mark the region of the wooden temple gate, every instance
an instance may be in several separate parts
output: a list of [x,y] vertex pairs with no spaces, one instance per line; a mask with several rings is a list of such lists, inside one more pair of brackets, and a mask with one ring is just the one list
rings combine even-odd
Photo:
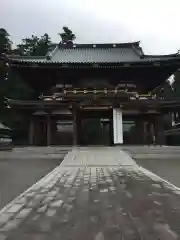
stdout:
[[[38,115],[38,112],[30,118],[29,131],[29,144],[32,145],[72,145],[101,145],[124,144],[164,144],[163,125],[163,120],[160,114],[148,112],[145,114],[141,114],[133,111],[122,111],[122,120],[120,121],[113,118],[113,112],[114,110],[111,106],[107,107],[93,107],[86,109],[81,109],[74,105],[73,109],[69,110],[69,115],[55,115],[51,113],[44,113],[44,115]],[[115,126],[115,121],[118,121],[120,130]],[[92,125],[94,124],[94,131]],[[59,125],[60,129],[57,129]]]
[[57,44],[52,51],[45,56],[4,56],[5,61],[7,61],[10,68],[14,71],[32,87],[36,91],[38,99],[25,101],[21,100],[6,99],[6,103],[8,107],[25,114],[29,117],[29,144],[34,145],[79,145],[100,144],[104,145],[121,144],[165,144],[164,129],[164,115],[172,116],[172,112],[179,111],[180,101],[175,99],[171,100],[164,99],[156,94],[157,88],[162,88],[162,84],[180,67],[180,54],[162,55],[146,55],[143,51],[139,42],[131,42],[133,43],[85,44]]

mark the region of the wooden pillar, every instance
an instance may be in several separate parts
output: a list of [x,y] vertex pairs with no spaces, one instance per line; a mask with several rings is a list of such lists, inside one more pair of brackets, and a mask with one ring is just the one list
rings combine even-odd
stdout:
[[32,145],[34,144],[34,121],[32,117],[30,118],[29,131],[29,144]]
[[159,121],[160,127],[160,131],[159,129],[160,135],[160,145],[164,145],[165,143],[164,127],[163,116],[161,116]]
[[144,144],[146,144],[151,145],[153,142],[153,131],[152,131],[153,129],[152,124],[152,120],[151,116],[148,115],[146,121],[145,119],[143,126],[144,124]]
[[77,118],[77,110],[75,105],[73,105],[72,110],[73,125],[73,144],[75,147],[78,143],[78,140],[77,142],[78,138],[78,133]]
[[56,124],[56,120],[54,117],[53,121],[51,118],[51,144],[56,145],[58,145],[57,138],[57,133]]
[[177,123],[177,120],[176,111],[174,111],[174,122]]
[[51,144],[51,117],[48,113],[47,118],[47,146],[50,146]]
[[155,144],[159,144],[159,127],[158,116],[156,116],[155,119],[154,124],[155,138]]
[[147,122],[145,121],[143,121],[143,144],[147,144]]
[[155,133],[154,125],[154,121],[152,120],[150,124],[151,124],[150,127],[151,136],[152,140],[152,144],[155,144],[156,140]]
[[146,127],[147,125],[146,131],[147,129],[147,144],[150,145],[151,143],[151,138],[150,125],[149,118],[147,123]]
[[113,145],[113,119],[111,118],[109,118],[109,144],[110,146]]
[[157,120],[156,123],[156,133],[157,131],[156,139],[156,143],[160,145],[166,144],[165,143],[164,127],[163,116],[158,116],[156,120]]
[[177,108],[177,122],[179,122],[180,118],[179,108],[178,110]]
[[81,127],[82,121],[80,113],[79,112],[76,116],[77,128],[77,144],[80,145],[81,143]]

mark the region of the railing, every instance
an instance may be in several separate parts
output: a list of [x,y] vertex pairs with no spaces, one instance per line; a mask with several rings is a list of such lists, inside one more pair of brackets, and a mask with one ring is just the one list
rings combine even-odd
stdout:
[[75,89],[69,90],[71,89],[66,89],[59,93],[55,93],[51,96],[42,96],[42,99],[49,101],[54,99],[55,100],[61,100],[73,98],[77,99],[78,98],[101,98],[105,99],[112,98],[121,98],[126,97],[130,99],[128,100],[144,100],[155,99],[157,98],[156,95],[146,94],[138,94],[138,92],[132,91],[128,91],[128,89],[120,90],[122,89],[91,89],[93,90],[86,89],[80,90],[82,89]]

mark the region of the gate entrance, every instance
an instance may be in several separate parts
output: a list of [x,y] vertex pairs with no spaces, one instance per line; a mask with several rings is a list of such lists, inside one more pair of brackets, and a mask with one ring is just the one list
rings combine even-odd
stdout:
[[112,111],[107,111],[98,110],[100,111],[94,110],[89,111],[84,110],[86,111],[82,111],[78,114],[80,114],[81,123],[78,132],[79,138],[78,136],[79,144],[82,145],[102,145],[107,146],[112,145],[112,140],[113,142],[112,135]]

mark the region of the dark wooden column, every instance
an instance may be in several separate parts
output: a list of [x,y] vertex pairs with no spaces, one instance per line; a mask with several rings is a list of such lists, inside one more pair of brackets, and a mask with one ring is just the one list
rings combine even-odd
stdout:
[[79,111],[77,111],[76,114],[77,130],[77,144],[80,145],[81,143],[81,130],[82,118]]
[[165,144],[165,141],[164,128],[163,115],[159,116],[157,116],[156,121],[156,144],[162,145]]
[[51,144],[51,117],[48,113],[47,118],[47,146],[50,146]]
[[143,125],[143,144],[147,144],[147,122],[144,118]]
[[174,111],[174,122],[176,123],[177,122],[176,111]]
[[154,119],[154,124],[155,138],[155,144],[159,144],[159,132],[158,134],[159,128],[158,117],[157,115]]
[[56,145],[60,144],[57,142],[57,136],[56,121],[57,121],[55,117],[52,119],[51,117],[51,144]]
[[34,128],[35,128],[34,124],[34,120],[31,116],[29,126],[29,144],[32,145],[34,144],[34,132],[35,134]]
[[114,143],[114,141],[113,136],[114,138],[113,133],[113,119],[111,116],[109,119],[109,144],[111,147]]
[[160,116],[159,123],[159,127],[160,141],[160,145],[164,145],[165,143],[164,127],[163,117],[164,116]]
[[75,104],[72,106],[72,113],[73,127],[73,144],[75,147],[78,143],[78,128],[77,124],[78,126],[77,121],[77,108]]
[[150,124],[150,130],[152,142],[152,144],[155,144],[156,140],[155,131],[155,126],[154,128],[155,123],[154,125],[154,120],[152,117]]

